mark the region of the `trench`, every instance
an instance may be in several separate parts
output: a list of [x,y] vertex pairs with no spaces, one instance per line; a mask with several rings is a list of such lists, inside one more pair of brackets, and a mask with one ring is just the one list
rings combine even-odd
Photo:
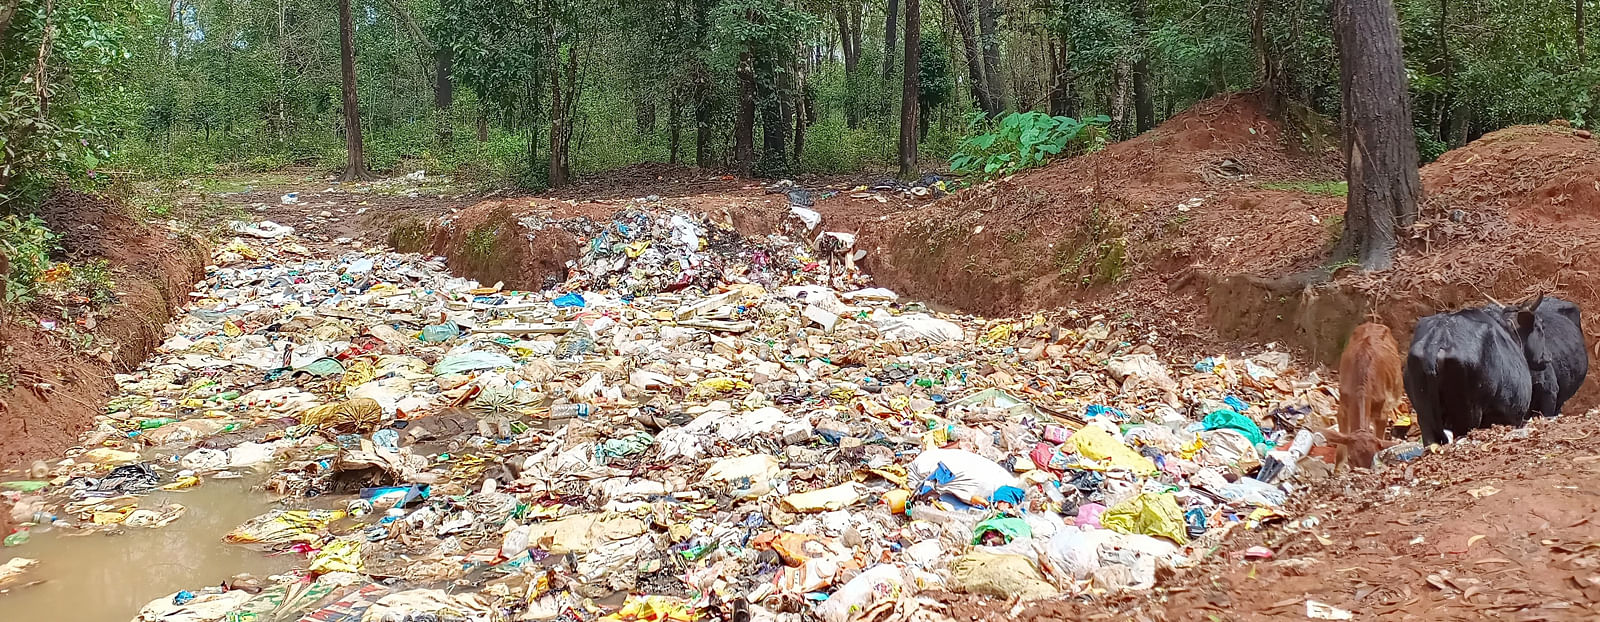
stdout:
[[[853,572],[812,586],[777,560],[770,538],[813,538],[834,564],[862,556],[960,581],[953,570],[1023,557],[996,540],[973,541],[982,513],[950,499],[998,503],[1000,488],[1027,489],[1027,517],[1039,537],[1100,526],[1090,506],[1115,512],[1180,511],[1179,522],[1108,537],[1138,539],[1139,555],[1177,557],[1190,537],[1221,541],[1227,524],[1255,505],[1283,505],[1272,485],[1249,479],[1300,471],[1237,467],[1238,456],[1256,451],[1240,428],[1202,426],[1186,414],[1236,408],[1254,433],[1287,447],[1295,431],[1274,421],[1330,419],[1332,403],[1315,383],[1275,382],[1260,374],[1292,374],[1280,353],[1199,372],[1194,361],[1162,361],[1157,341],[1114,319],[1078,318],[1061,325],[965,315],[877,291],[858,273],[831,282],[804,269],[805,249],[789,240],[710,233],[691,216],[640,208],[600,235],[655,236],[585,244],[571,278],[606,287],[534,293],[480,287],[447,273],[445,261],[389,252],[312,249],[275,234],[222,245],[156,354],[128,376],[82,444],[30,471],[5,474],[17,503],[38,513],[4,552],[38,564],[0,587],[8,619],[126,620],[151,610],[151,619],[222,620],[183,611],[227,599],[232,612],[261,603],[283,585],[330,591],[253,620],[300,620],[358,589],[400,595],[445,588],[454,608],[478,606],[472,595],[501,599],[485,620],[525,614],[541,620],[584,598],[612,611],[642,593],[686,600],[697,589],[680,578],[720,567],[724,580],[788,586],[784,597],[831,592],[847,600]],[[916,483],[891,477],[933,448],[990,472],[987,492],[913,499],[908,516],[937,518],[942,527],[921,531],[885,509]],[[266,531],[244,527],[276,511],[350,511],[350,515],[283,529],[284,537],[249,546],[223,541],[229,533],[267,541]],[[1188,492],[1188,480],[1160,473],[1150,455],[1174,462],[1184,446],[1210,473],[1211,496]],[[1059,569],[1029,578],[1031,594],[1069,596],[1084,577]],[[713,470],[760,454],[786,469],[718,479]],[[106,483],[131,465],[147,467],[150,480],[128,487]],[[154,528],[131,517],[169,510],[174,503],[186,508],[176,520]],[[593,543],[554,525],[597,516]],[[381,493],[395,486],[432,490],[426,501]],[[1187,493],[1140,493],[1143,477]],[[1138,584],[1138,575],[1113,574],[1095,581]],[[809,501],[846,490],[849,500]],[[103,500],[99,513],[84,507],[84,498]],[[766,424],[723,421],[760,415]]]

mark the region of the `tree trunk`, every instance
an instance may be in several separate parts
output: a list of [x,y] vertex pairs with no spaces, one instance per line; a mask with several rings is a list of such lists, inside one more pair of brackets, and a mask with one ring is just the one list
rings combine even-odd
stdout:
[[795,123],[794,127],[792,164],[797,167],[801,164],[804,149],[806,129],[813,114],[812,105],[806,94],[806,74],[802,71],[796,73],[797,88],[794,94],[794,115]]
[[1135,59],[1132,69],[1132,77],[1135,107],[1135,133],[1144,133],[1154,127],[1154,106],[1152,89],[1150,87],[1150,67],[1148,50],[1149,36],[1147,25],[1147,0],[1133,0],[1133,11],[1136,42]]
[[756,63],[756,88],[757,106],[762,128],[762,147],[756,171],[761,177],[785,177],[788,173],[786,138],[789,131],[787,101],[783,94],[788,78],[779,75],[779,68],[771,58],[759,58]]
[[453,126],[451,114],[453,103],[453,80],[451,74],[453,63],[453,50],[449,45],[441,44],[435,52],[435,81],[434,102],[437,113],[436,130],[438,141],[441,146],[449,146],[453,137]]
[[1586,66],[1585,33],[1586,20],[1585,19],[1585,2],[1588,0],[1575,0],[1575,8],[1574,31],[1577,56],[1577,64],[1580,69]]
[[920,57],[920,0],[905,0],[904,70],[898,150],[901,178],[910,179],[918,175],[918,159],[919,73],[918,69]]
[[[888,0],[886,8],[885,37],[885,47],[883,71],[883,75],[885,79],[891,78],[895,66],[896,54],[896,42],[897,36],[896,32],[898,20],[899,0]],[[908,3],[908,13],[910,8]]]
[[1000,37],[998,30],[998,20],[1000,9],[994,0],[977,0],[981,33],[982,54],[984,67],[983,72],[987,82],[987,92],[992,106],[991,115],[998,115],[1008,108],[1004,85],[1004,75],[1001,70]]
[[1418,160],[1398,18],[1392,0],[1334,0],[1333,19],[1340,62],[1343,115],[1342,145],[1347,165],[1348,195],[1343,236],[1335,253],[1336,258],[1356,257],[1365,271],[1391,268],[1399,230],[1411,226],[1416,220],[1421,191],[1418,175]]
[[682,88],[674,88],[671,92],[669,100],[669,163],[675,165],[680,163],[682,119]]
[[347,164],[340,178],[341,181],[362,181],[374,179],[374,175],[369,171],[365,162],[356,84],[353,37],[353,23],[351,15],[350,0],[338,0],[339,15],[340,51],[342,82],[342,98],[346,130]]
[[756,88],[752,54],[748,50],[740,53],[740,57],[737,72],[739,83],[739,108],[735,126],[735,141],[734,152],[737,171],[740,177],[751,178],[754,167],[754,129],[756,106]]
[[1128,138],[1126,124],[1131,87],[1132,67],[1131,60],[1126,57],[1118,58],[1114,71],[1114,77],[1110,105],[1111,124],[1109,129],[1113,139],[1122,140]]
[[1050,40],[1050,54],[1051,84],[1049,96],[1049,109],[1052,116],[1078,117],[1078,113],[1071,59],[1070,42],[1064,38],[1059,38],[1052,36]]
[[851,25],[844,4],[839,4],[835,10],[835,18],[837,22],[840,35],[840,43],[847,75],[854,75],[858,66],[860,51],[854,45],[855,41],[851,29]]
[[969,78],[968,82],[970,93],[975,104],[988,115],[995,116],[997,113],[988,94],[987,84],[983,72],[983,66],[973,20],[971,4],[966,0],[946,0],[946,5],[954,21],[962,42]]
[[695,38],[697,51],[693,65],[694,69],[694,115],[696,126],[696,167],[709,168],[712,164],[712,103],[710,97],[710,73],[705,57],[705,41],[710,22],[709,15],[711,0],[695,0]]
[[563,75],[561,57],[562,42],[556,38],[555,28],[557,19],[553,5],[550,15],[546,17],[547,71],[551,94],[550,109],[550,139],[548,181],[550,187],[557,188],[567,185],[571,178],[570,150],[573,133],[572,117],[575,112],[579,93],[577,82],[578,48],[576,41],[567,41],[565,75]]

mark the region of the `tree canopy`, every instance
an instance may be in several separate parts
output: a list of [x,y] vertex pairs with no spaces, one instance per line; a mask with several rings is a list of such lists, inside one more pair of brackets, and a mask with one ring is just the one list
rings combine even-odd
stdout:
[[[890,0],[351,0],[357,111],[366,164],[378,172],[427,167],[490,183],[542,187],[576,174],[645,161],[672,161],[780,177],[798,172],[886,171],[895,164],[902,104],[905,8],[915,7],[920,27],[917,110],[921,168],[936,168],[956,151],[969,130],[968,113],[1036,112],[1078,120],[1104,116],[1111,139],[1125,138],[1214,94],[1256,88],[1337,119],[1342,110],[1331,0],[949,0],[913,3]],[[168,175],[309,165],[336,171],[346,162],[348,137],[341,77],[338,6],[304,0],[0,0],[0,72],[8,104],[0,109],[0,200],[15,201],[49,182],[95,183],[91,172],[138,170]],[[1500,126],[1562,118],[1586,127],[1600,116],[1600,69],[1586,49],[1586,0],[1396,1],[1415,137],[1424,161]]]

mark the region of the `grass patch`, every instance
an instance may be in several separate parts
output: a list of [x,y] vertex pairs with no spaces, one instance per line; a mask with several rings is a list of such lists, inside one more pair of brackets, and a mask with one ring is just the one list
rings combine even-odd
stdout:
[[499,234],[498,227],[487,223],[468,232],[465,239],[467,252],[480,258],[489,258],[493,253],[495,244]]
[[404,220],[391,229],[388,239],[389,245],[398,252],[421,252],[426,236],[426,227],[422,221],[413,217]]
[[1345,197],[1348,193],[1347,181],[1297,181],[1295,182],[1277,182],[1263,183],[1259,187],[1263,189],[1281,191],[1292,191],[1331,197]]

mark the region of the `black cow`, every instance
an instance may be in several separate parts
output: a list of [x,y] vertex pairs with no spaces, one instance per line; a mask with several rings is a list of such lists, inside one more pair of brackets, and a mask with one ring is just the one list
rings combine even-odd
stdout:
[[[1524,348],[1532,379],[1533,391],[1528,415],[1555,416],[1578,389],[1586,378],[1589,362],[1581,324],[1581,314],[1577,305],[1569,301],[1551,297],[1542,297],[1534,301],[1531,311],[1535,325],[1533,333],[1544,336],[1542,340],[1526,344]],[[1528,313],[1516,307],[1506,307],[1506,319],[1515,326],[1517,313]]]
[[1509,307],[1496,304],[1426,317],[1418,321],[1405,368],[1404,384],[1420,423],[1424,444],[1446,443],[1446,430],[1459,437],[1476,428],[1498,425],[1521,426],[1533,412],[1554,416],[1582,383],[1588,364],[1576,306],[1567,301],[1539,296],[1527,304]]

